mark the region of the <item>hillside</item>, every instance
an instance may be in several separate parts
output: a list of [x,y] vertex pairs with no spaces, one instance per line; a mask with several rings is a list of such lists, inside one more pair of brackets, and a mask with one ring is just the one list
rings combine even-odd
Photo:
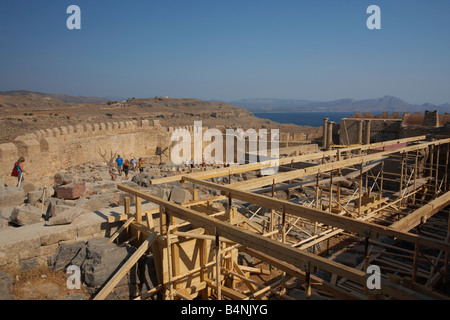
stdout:
[[72,125],[88,122],[109,122],[127,120],[138,120],[142,118],[152,118],[159,119],[162,126],[174,126],[193,125],[195,121],[201,120],[204,126],[214,127],[218,125],[246,128],[277,128],[284,132],[304,131],[310,133],[317,133],[317,128],[299,126],[288,124],[280,124],[269,120],[257,118],[247,110],[222,102],[210,102],[192,99],[163,98],[159,97],[140,99],[130,99],[123,101],[111,102],[104,99],[104,103],[71,103],[66,101],[75,101],[79,98],[62,95],[53,95],[24,91],[14,91],[12,95],[0,94],[0,143],[9,142],[19,135],[36,130]]
[[393,112],[422,112],[425,110],[437,110],[441,112],[450,112],[450,104],[435,105],[428,103],[421,105],[416,105],[408,103],[398,98],[387,95],[380,98],[359,100],[349,99],[343,99],[321,102],[317,102],[305,100],[285,99],[250,99],[231,101],[230,103],[241,107],[253,112],[289,112],[304,111],[331,112],[350,112],[363,111],[380,112],[384,111]]

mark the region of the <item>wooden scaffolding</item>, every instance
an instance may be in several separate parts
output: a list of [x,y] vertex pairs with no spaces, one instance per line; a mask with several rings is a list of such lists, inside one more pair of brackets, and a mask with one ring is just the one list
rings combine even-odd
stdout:
[[[150,250],[153,255],[159,285],[149,291],[140,293],[137,299],[147,299],[157,294],[164,299],[229,299],[238,300],[261,299],[293,299],[284,293],[286,280],[293,277],[302,283],[307,299],[313,288],[331,297],[343,299],[449,299],[442,291],[436,290],[436,286],[447,285],[450,247],[450,225],[449,214],[450,196],[448,175],[450,137],[429,141],[425,135],[397,140],[357,146],[279,159],[280,173],[232,183],[232,176],[274,166],[270,161],[178,175],[152,180],[153,185],[178,181],[192,183],[198,188],[206,188],[220,191],[221,195],[199,201],[194,189],[194,200],[183,204],[177,204],[152,195],[148,192],[123,185],[117,187],[135,199],[135,207],[132,213],[129,198],[125,198],[124,213],[108,221],[124,221],[123,226],[108,240],[113,243],[122,231],[128,230],[129,242],[136,246],[137,250],[103,287],[94,299],[104,299],[141,257]],[[339,237],[363,244],[362,262],[354,268],[327,258],[330,241]],[[372,264],[379,266],[382,272],[379,289],[368,289],[367,267]],[[241,251],[265,263],[266,268],[258,268],[239,263],[238,255]],[[294,230],[312,230],[307,237],[299,241],[289,234]],[[260,216],[243,203],[270,210],[270,215]],[[250,278],[250,274],[269,275],[275,268],[281,272],[265,280]],[[142,200],[157,204],[159,208],[146,211],[142,210]],[[213,183],[210,179],[228,175],[228,184]],[[301,201],[299,195],[309,188],[313,194]],[[216,202],[225,203],[225,209],[217,209]],[[326,250],[316,250],[318,244],[326,244]],[[321,278],[315,274],[320,269],[326,276]],[[412,250],[397,244],[408,243]],[[391,241],[380,241],[384,237]]]

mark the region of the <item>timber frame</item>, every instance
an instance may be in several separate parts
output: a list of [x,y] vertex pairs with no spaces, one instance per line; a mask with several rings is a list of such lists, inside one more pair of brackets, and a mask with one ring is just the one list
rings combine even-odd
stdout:
[[[286,292],[285,283],[292,276],[305,289],[305,297],[310,298],[313,288],[325,296],[342,299],[450,299],[436,287],[447,287],[450,246],[450,223],[449,214],[450,196],[448,175],[450,138],[429,141],[425,135],[391,141],[362,145],[279,159],[280,173],[232,183],[231,177],[271,166],[271,162],[263,162],[155,179],[150,182],[154,185],[178,181],[192,183],[195,187],[221,191],[220,196],[199,200],[194,190],[194,201],[179,204],[157,197],[144,190],[118,184],[118,189],[134,197],[136,204],[132,213],[129,198],[125,198],[124,213],[108,221],[124,221],[123,226],[111,237],[110,242],[116,241],[118,235],[126,230],[130,243],[139,248],[103,287],[94,299],[105,299],[114,287],[141,257],[149,251],[153,254],[159,284],[149,291],[140,293],[135,299],[149,299],[157,294],[164,299],[226,299],[241,300],[274,298],[279,299],[292,299]],[[331,239],[339,240],[345,238],[363,245],[362,262],[353,267],[331,260],[319,246],[326,244],[328,253]],[[380,287],[375,289],[368,288],[368,265],[377,265],[381,268]],[[265,269],[239,264],[239,252],[247,254],[271,267]],[[300,242],[289,235],[292,229],[300,230],[307,225],[314,232]],[[259,219],[251,220],[258,215],[242,204],[248,204],[271,211]],[[269,275],[275,268],[281,272],[266,281],[256,281],[250,274]],[[159,208],[147,211],[142,210],[142,201],[155,203]],[[214,183],[209,179],[228,176],[228,184]],[[299,201],[300,197],[305,189],[311,190],[307,201]],[[397,244],[404,242],[415,249],[409,249]],[[322,271],[327,277],[316,276],[318,270]]]

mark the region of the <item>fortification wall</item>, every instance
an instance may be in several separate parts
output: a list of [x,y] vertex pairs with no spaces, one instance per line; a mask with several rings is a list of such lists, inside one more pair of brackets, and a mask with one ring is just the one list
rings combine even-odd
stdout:
[[119,154],[124,158],[133,156],[140,157],[154,155],[157,147],[169,145],[172,128],[161,127],[158,120],[137,120],[106,123],[97,123],[55,128],[37,131],[18,137],[11,143],[0,144],[0,176],[8,183],[14,183],[14,178],[10,175],[14,163],[21,156],[26,158],[25,166],[29,179],[35,181],[51,177],[57,172],[70,166],[92,161],[98,161],[103,162],[102,153],[109,159],[111,152]]

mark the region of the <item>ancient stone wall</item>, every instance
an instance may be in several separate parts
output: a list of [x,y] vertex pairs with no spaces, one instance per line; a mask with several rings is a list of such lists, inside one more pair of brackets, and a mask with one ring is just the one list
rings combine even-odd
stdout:
[[111,157],[111,152],[119,154],[124,158],[133,156],[142,157],[154,155],[157,147],[170,144],[170,133],[173,129],[160,126],[157,120],[137,120],[108,123],[98,123],[55,128],[37,131],[18,137],[11,143],[0,144],[0,161],[2,165],[0,169],[0,176],[7,182],[12,183],[11,171],[14,163],[21,156],[25,157],[26,161],[24,165],[30,179],[37,180],[46,177],[52,177],[56,172],[73,165],[94,161],[104,162],[101,154],[106,155],[107,159]]

